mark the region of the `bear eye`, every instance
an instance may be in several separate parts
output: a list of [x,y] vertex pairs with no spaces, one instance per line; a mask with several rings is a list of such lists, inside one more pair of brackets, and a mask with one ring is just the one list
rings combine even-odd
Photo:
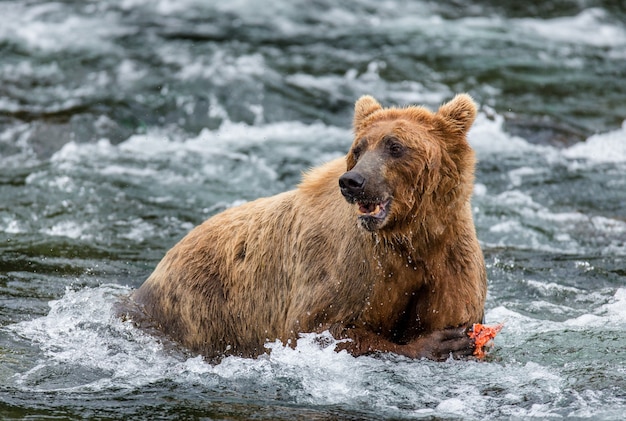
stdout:
[[404,146],[397,141],[392,140],[387,143],[387,148],[390,155],[395,158],[399,158],[400,157],[404,154],[405,150]]
[[352,151],[352,154],[355,160],[358,160],[362,152],[362,149],[359,144],[359,146],[354,147]]

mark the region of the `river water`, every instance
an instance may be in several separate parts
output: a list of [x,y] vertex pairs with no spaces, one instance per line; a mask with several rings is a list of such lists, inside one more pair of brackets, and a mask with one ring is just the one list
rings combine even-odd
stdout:
[[[512,1],[278,1],[234,0],[219,3],[196,0],[0,1],[0,419],[559,419],[620,420],[626,418],[626,123],[626,11],[622,3],[598,0]],[[355,358],[332,350],[332,339],[304,335],[295,351],[270,342],[271,354],[254,360],[229,357],[216,366],[163,343],[112,317],[112,303],[142,283],[168,248],[202,220],[234,204],[294,188],[303,170],[346,153],[351,142],[350,121],[355,98],[371,93],[385,105],[425,104],[433,109],[457,92],[470,92],[482,108],[469,138],[479,157],[473,209],[490,279],[486,320],[506,324],[488,361],[435,363],[388,356]]]

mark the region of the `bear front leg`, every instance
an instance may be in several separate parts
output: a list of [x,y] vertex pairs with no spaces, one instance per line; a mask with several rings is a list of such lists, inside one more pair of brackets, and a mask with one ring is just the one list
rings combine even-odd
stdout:
[[470,357],[474,350],[474,341],[468,336],[466,327],[456,328],[450,328],[433,332],[419,337],[406,344],[399,344],[391,341],[375,333],[362,328],[333,325],[330,331],[336,339],[350,339],[336,346],[336,351],[345,350],[355,356],[370,354],[378,352],[389,352],[415,359],[424,358],[437,361],[444,361],[451,356],[456,359]]

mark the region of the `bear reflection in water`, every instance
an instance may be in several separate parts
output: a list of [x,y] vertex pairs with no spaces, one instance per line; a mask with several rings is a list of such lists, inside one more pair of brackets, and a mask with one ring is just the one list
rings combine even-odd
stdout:
[[460,94],[433,113],[424,107],[384,108],[373,98],[365,95],[356,102],[353,126],[355,137],[347,156],[310,170],[296,189],[225,210],[194,229],[167,253],[148,279],[131,296],[121,311],[139,325],[162,333],[192,351],[214,362],[227,355],[254,357],[266,352],[264,343],[278,339],[295,346],[299,333],[329,331],[336,339],[347,339],[336,346],[356,355],[388,351],[409,357],[439,360],[472,356],[474,346],[466,330],[483,319],[486,285],[484,259],[477,240],[470,205],[474,179],[475,158],[466,135],[476,116],[476,105],[468,95]]

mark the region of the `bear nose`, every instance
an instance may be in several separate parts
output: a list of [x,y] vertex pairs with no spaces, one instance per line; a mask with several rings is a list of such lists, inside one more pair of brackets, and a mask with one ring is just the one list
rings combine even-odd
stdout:
[[339,184],[341,191],[344,196],[352,196],[352,197],[360,195],[363,193],[366,179],[359,173],[354,171],[348,171],[342,175],[339,179]]

